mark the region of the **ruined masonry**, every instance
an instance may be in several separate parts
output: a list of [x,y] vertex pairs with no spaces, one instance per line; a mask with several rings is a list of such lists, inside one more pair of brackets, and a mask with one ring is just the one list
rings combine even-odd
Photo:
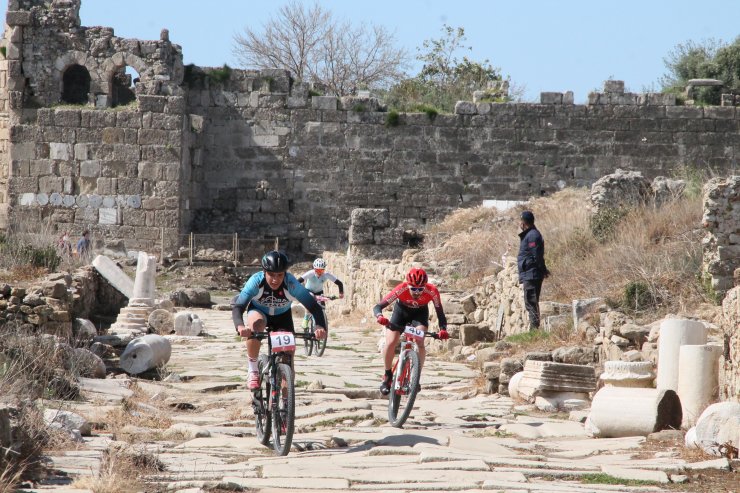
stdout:
[[477,205],[484,199],[520,199],[552,192],[562,187],[587,185],[618,168],[640,171],[650,179],[684,165],[709,166],[720,174],[735,169],[740,141],[736,106],[708,107],[676,106],[672,95],[626,93],[622,81],[607,81],[603,93],[591,93],[588,105],[574,105],[572,93],[544,93],[540,104],[493,104],[485,102],[461,102],[453,115],[401,114],[398,126],[386,125],[388,115],[374,98],[317,96],[307,84],[292,80],[286,70],[233,70],[183,66],[183,52],[164,29],[158,41],[116,38],[112,28],[80,26],[80,0],[9,0],[3,44],[5,58],[0,61],[0,227],[33,228],[48,224],[77,233],[89,228],[97,238],[124,239],[126,248],[154,253],[175,250],[186,232],[236,234],[248,238],[278,238],[289,251],[319,252],[348,242],[351,213],[355,208],[384,209],[384,223],[365,244],[390,245],[411,241],[405,234],[459,206]]

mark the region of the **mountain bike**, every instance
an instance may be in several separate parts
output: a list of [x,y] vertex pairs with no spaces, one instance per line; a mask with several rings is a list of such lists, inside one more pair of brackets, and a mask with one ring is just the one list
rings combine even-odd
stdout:
[[421,369],[418,353],[418,344],[426,337],[439,338],[437,333],[430,333],[409,325],[405,327],[400,343],[400,353],[393,366],[393,375],[389,397],[388,408],[388,418],[391,426],[401,428],[409,416],[414,404],[419,388],[419,382]]
[[253,337],[259,340],[268,339],[268,355],[260,355],[258,362],[260,378],[260,387],[253,390],[252,404],[255,417],[256,435],[261,444],[267,446],[272,434],[273,448],[277,454],[283,456],[287,455],[290,449],[294,431],[295,415],[295,394],[294,377],[292,367],[293,357],[296,347],[296,337],[303,338],[315,339],[313,334],[296,334],[292,332],[275,330],[255,333]]
[[[324,311],[324,315],[326,322],[326,326],[327,336],[321,340],[306,338],[304,338],[304,351],[307,356],[310,356],[315,348],[315,354],[320,357],[323,356],[328,340],[328,318],[325,309],[325,305],[327,301],[339,299],[335,295],[329,296],[317,295],[315,298]],[[315,325],[315,321],[312,315],[308,323],[308,327],[304,329],[304,334],[313,334]]]

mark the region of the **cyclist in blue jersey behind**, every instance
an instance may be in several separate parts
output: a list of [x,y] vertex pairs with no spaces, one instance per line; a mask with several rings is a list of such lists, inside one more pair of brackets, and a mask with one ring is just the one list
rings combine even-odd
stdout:
[[[326,335],[324,313],[310,292],[298,282],[294,276],[287,272],[289,262],[286,255],[277,251],[270,251],[264,255],[261,261],[262,271],[251,276],[240,293],[232,303],[232,316],[235,327],[240,336],[246,338],[249,372],[247,385],[250,390],[259,388],[259,380],[258,359],[261,341],[253,337],[254,332],[262,332],[267,328],[294,331],[291,309],[292,300],[297,300],[311,313],[315,321],[315,337],[322,340]],[[247,311],[246,324],[242,316]]]

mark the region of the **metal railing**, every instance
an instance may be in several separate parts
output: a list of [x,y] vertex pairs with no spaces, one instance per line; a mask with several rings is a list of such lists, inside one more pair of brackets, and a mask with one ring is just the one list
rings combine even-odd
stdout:
[[231,261],[249,265],[250,264],[258,263],[264,253],[270,250],[279,248],[279,238],[265,239],[243,238],[238,233],[226,234],[203,234],[193,232],[179,236],[179,248],[173,257],[182,260],[187,260],[190,265],[199,261]]

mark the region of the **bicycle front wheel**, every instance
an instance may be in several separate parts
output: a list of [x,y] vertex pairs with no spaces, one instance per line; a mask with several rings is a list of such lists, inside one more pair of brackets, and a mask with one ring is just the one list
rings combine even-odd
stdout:
[[320,357],[323,356],[325,350],[328,342],[329,334],[328,320],[325,314],[326,324],[326,334],[324,339],[318,340],[315,343],[315,347],[316,355]]
[[314,340],[308,336],[313,335],[314,327],[314,320],[312,316],[308,322],[308,327],[304,331],[304,335],[307,337],[304,337],[304,351],[306,356],[310,356],[312,354],[314,346]]
[[278,455],[284,456],[288,454],[291,446],[294,429],[295,409],[295,392],[292,371],[289,365],[282,363],[276,366],[276,373],[277,371],[275,400],[272,407],[272,427],[273,443],[274,449]]
[[419,357],[415,351],[409,350],[404,352],[398,364],[398,369],[393,379],[389,398],[388,409],[388,414],[389,422],[393,427],[401,428],[409,416],[415,402],[420,374]]
[[258,362],[259,367],[259,371],[262,381],[259,389],[254,391],[252,395],[252,404],[255,416],[256,436],[259,442],[263,445],[269,445],[271,430],[271,412],[268,405],[270,397],[270,388],[269,375],[266,370],[269,364],[269,358],[265,355],[260,355]]

